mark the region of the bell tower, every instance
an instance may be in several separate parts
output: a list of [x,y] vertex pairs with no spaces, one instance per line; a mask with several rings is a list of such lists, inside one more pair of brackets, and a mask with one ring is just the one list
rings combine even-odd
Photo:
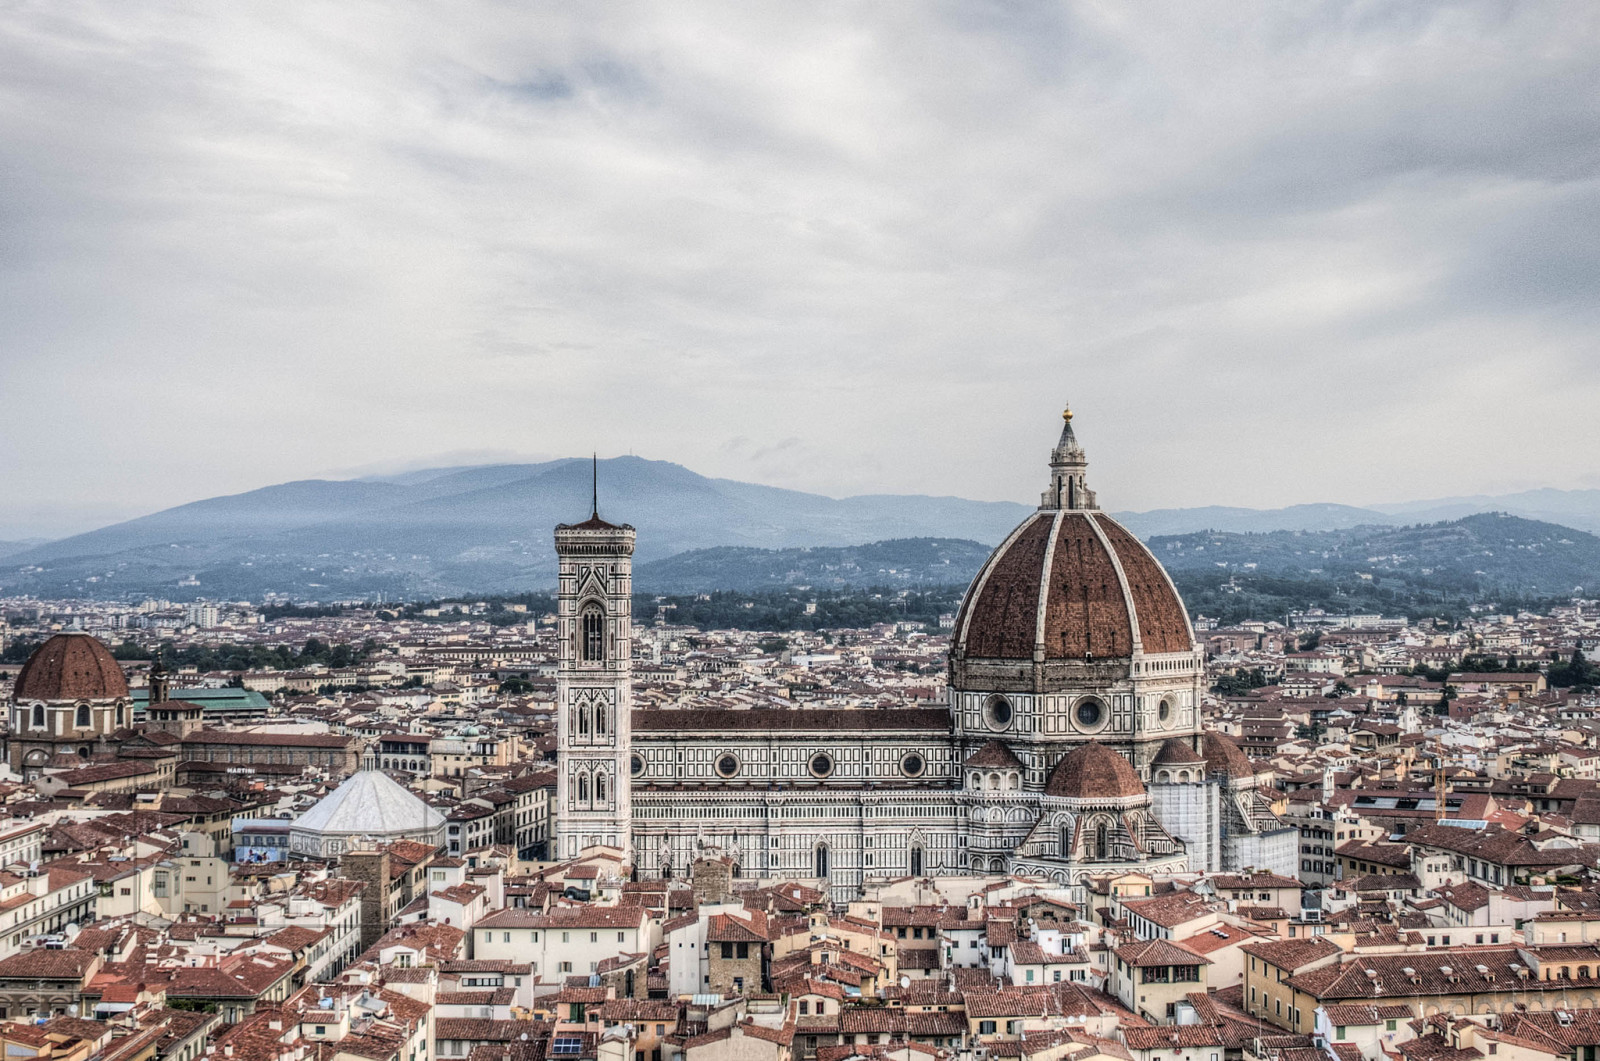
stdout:
[[556,527],[555,544],[559,565],[557,711],[557,800],[552,857],[567,860],[592,844],[618,847],[631,857],[631,564],[636,532],[631,526],[613,524],[598,517],[597,490],[591,516],[581,523]]

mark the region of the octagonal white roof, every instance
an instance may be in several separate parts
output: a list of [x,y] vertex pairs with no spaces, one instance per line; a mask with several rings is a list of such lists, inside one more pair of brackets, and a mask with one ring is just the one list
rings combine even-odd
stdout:
[[362,770],[353,775],[294,822],[294,829],[321,833],[368,834],[377,837],[429,832],[441,828],[446,820],[440,813],[385,774],[376,770]]

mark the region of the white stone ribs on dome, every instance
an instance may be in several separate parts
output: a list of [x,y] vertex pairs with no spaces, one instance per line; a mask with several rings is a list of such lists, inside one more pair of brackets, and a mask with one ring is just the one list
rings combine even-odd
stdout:
[[969,589],[962,608],[962,625],[956,643],[965,647],[973,613],[992,572],[999,561],[1028,527],[1032,525],[1036,515],[1023,520],[990,556]]
[[1062,523],[1067,513],[1067,509],[1058,509],[1053,517],[1041,570],[1037,609],[1033,658],[1036,663],[1042,663],[1046,657],[1045,631],[1047,611],[1050,599],[1050,581],[1053,568],[1055,550]]
[[1130,625],[1131,639],[1131,648],[1130,655],[1140,655],[1143,651],[1137,608],[1120,557],[1093,513],[1086,510],[1083,514],[1112,563],[1125,602]]

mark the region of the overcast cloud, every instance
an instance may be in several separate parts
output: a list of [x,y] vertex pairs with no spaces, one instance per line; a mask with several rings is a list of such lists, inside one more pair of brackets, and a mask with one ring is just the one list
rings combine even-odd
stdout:
[[1105,507],[1379,501],[1539,486],[1599,486],[1600,5],[1547,3],[691,4],[93,3],[41,0],[0,5],[0,535],[53,534],[206,496],[351,468],[414,465],[442,455],[644,454],[717,475],[828,493],[919,492],[1026,501],[1038,495],[1061,404],[1070,398]]

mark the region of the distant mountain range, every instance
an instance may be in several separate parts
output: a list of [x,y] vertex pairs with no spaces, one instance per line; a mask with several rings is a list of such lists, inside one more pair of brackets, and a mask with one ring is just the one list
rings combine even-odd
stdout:
[[969,540],[938,538],[894,539],[853,547],[820,547],[771,550],[741,547],[723,547],[690,551],[636,567],[634,582],[637,591],[664,593],[697,593],[719,590],[749,591],[804,586],[820,591],[865,587],[914,588],[967,584],[990,553],[993,546]]
[[[591,509],[591,462],[569,459],[543,463],[444,469],[377,479],[295,482],[193,503],[21,551],[0,560],[0,592],[42,595],[254,598],[270,592],[323,600],[385,595],[409,597],[544,589],[554,582],[553,526],[583,520]],[[956,538],[995,543],[1031,510],[1024,505],[922,496],[876,495],[841,499],[701,476],[675,464],[626,456],[599,462],[600,514],[641,527],[636,560],[642,565],[690,550],[727,546],[770,548],[849,546],[895,538]]]
[[[551,528],[589,514],[591,484],[589,460],[569,459],[539,463],[440,468],[358,480],[305,480],[197,502],[57,541],[0,543],[0,592],[46,596],[258,598],[269,591],[309,601],[389,595],[408,598],[549,588],[554,568]],[[777,585],[924,585],[966,582],[993,545],[1032,510],[1030,505],[927,496],[873,495],[841,499],[702,476],[670,462],[625,457],[599,462],[601,515],[639,526],[637,585],[667,592]],[[1116,513],[1117,518],[1145,540],[1216,532],[1253,539],[1159,553],[1175,570],[1216,572],[1216,562],[1294,566],[1275,535],[1332,535],[1316,547],[1340,557],[1406,552],[1382,534],[1417,524],[1451,521],[1492,509],[1580,531],[1600,531],[1600,491],[1539,490],[1495,497],[1461,497],[1364,508],[1329,503],[1268,510],[1218,507]],[[1541,544],[1531,567],[1490,564],[1506,585],[1600,584],[1568,548]],[[1418,565],[1444,570],[1449,566],[1430,551]],[[1463,565],[1476,544],[1445,536],[1440,542],[1459,541]]]

